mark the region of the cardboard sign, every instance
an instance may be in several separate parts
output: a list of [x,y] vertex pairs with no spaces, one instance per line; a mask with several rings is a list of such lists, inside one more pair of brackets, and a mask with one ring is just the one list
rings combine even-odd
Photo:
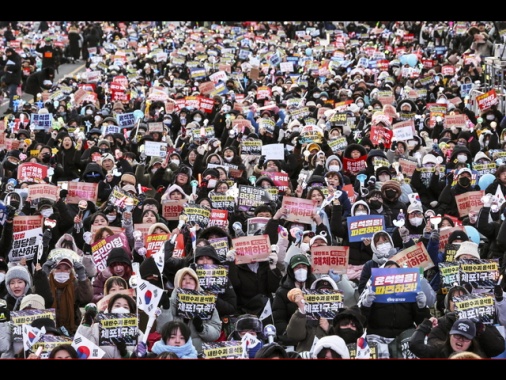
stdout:
[[109,252],[114,248],[120,248],[124,250],[131,257],[131,253],[128,240],[123,232],[118,234],[114,234],[109,236],[104,239],[101,239],[91,245],[92,257],[98,272],[101,271],[107,267],[107,263],[106,263]]
[[13,221],[13,233],[30,230],[37,228],[43,228],[43,219],[42,215],[31,215],[29,216],[14,216]]
[[146,253],[146,257],[148,258],[152,255],[158,252],[160,249],[170,237],[170,234],[151,234],[146,236],[144,241],[145,243]]
[[198,276],[200,285],[203,290],[215,294],[221,294],[225,293],[229,281],[228,278],[228,266],[220,265],[197,265],[195,270]]
[[484,195],[484,190],[479,190],[477,191],[472,191],[457,195],[455,197],[460,217],[462,218],[468,215],[470,211],[477,211],[483,207],[483,202],[482,204],[481,199]]
[[320,246],[311,248],[311,264],[312,272],[316,274],[317,273],[324,274],[328,273],[331,268],[336,272],[341,274],[346,273],[348,267],[349,257],[349,247],[343,246]]
[[41,227],[37,228],[33,228],[28,230],[13,233],[12,240],[12,247],[8,254],[9,258],[9,261],[18,262],[24,258],[28,261],[34,259],[37,255],[42,243],[42,228]]
[[17,176],[18,182],[26,182],[45,183],[43,178],[47,178],[48,174],[48,167],[40,164],[29,162],[26,163],[23,163],[18,166],[17,171]]
[[176,302],[176,315],[183,318],[193,319],[196,315],[203,320],[207,320],[211,319],[216,305],[216,295],[204,291],[188,290],[189,289],[176,288],[177,295]]
[[98,183],[79,182],[69,181],[67,189],[68,189],[68,194],[66,198],[67,203],[74,204],[78,204],[81,199],[89,200],[95,203],[97,202],[98,192]]
[[347,224],[348,228],[349,242],[359,242],[366,238],[371,238],[375,233],[385,229],[384,215],[361,215],[359,216],[355,216],[347,217]]
[[322,318],[328,319],[330,322],[334,318],[340,309],[344,308],[344,301],[343,294],[340,290],[322,289],[318,290],[314,289],[306,289],[304,296],[305,303],[304,307],[306,314],[306,318],[309,320],[318,320]]
[[179,220],[179,217],[183,212],[186,201],[184,200],[173,200],[167,199],[162,201],[162,216],[167,220]]
[[282,202],[282,207],[285,207],[287,210],[287,214],[285,220],[298,223],[311,224],[313,221],[313,215],[315,211],[315,206],[312,200],[308,199],[300,198],[296,197],[284,196]]
[[416,294],[420,287],[420,272],[418,268],[372,268],[371,281],[371,290],[376,294],[375,302],[381,303],[416,302]]
[[418,243],[408,248],[402,250],[389,259],[398,263],[402,267],[406,266],[410,268],[423,268],[424,271],[435,266],[429,255],[426,249],[424,244],[422,242],[418,242]]
[[244,264],[254,262],[267,261],[270,254],[270,240],[268,235],[261,235],[259,236],[245,236],[232,239],[232,243],[236,253],[235,264]]

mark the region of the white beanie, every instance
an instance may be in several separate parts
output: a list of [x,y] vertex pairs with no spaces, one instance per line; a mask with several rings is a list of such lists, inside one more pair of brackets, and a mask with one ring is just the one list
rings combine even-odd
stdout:
[[478,249],[478,244],[475,243],[471,241],[465,241],[461,243],[460,242],[460,246],[456,253],[454,257],[454,259],[458,259],[458,257],[465,254],[470,255],[471,255],[477,259],[480,259],[480,257]]
[[348,348],[344,340],[340,336],[336,335],[329,335],[325,336],[318,340],[313,350],[313,359],[316,359],[318,354],[324,349],[329,348],[331,349],[340,355],[342,359],[350,359],[350,356]]

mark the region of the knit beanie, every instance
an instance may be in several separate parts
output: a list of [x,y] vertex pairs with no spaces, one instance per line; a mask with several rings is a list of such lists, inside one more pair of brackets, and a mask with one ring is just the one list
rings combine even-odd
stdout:
[[9,294],[14,297],[9,285],[10,281],[14,279],[20,279],[25,281],[26,285],[24,295],[28,292],[32,285],[32,279],[30,274],[24,266],[20,265],[17,265],[10,268],[7,272],[5,278],[5,282],[6,288]]

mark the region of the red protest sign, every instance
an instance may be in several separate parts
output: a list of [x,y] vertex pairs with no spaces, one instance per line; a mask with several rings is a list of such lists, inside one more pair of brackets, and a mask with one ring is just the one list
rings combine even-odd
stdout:
[[258,236],[245,236],[237,238],[232,239],[232,243],[234,248],[236,252],[235,264],[242,264],[254,262],[265,261],[267,260],[270,253],[270,241],[268,235],[260,235]]
[[285,207],[287,210],[287,214],[285,219],[288,221],[309,224],[313,222],[312,216],[315,210],[315,206],[312,200],[308,199],[286,196],[282,199],[282,207]]
[[420,267],[424,269],[424,271],[435,266],[429,255],[423,243],[419,242],[414,245],[399,252],[391,258],[391,260],[397,262],[401,268],[405,265],[408,267]]
[[311,266],[313,273],[328,273],[331,268],[338,273],[346,273],[349,260],[349,247],[345,246],[320,246],[311,248]]
[[169,238],[170,234],[150,234],[145,237],[145,238],[146,257],[148,258],[153,254],[154,254],[160,250],[160,249]]
[[69,181],[67,186],[68,194],[66,198],[67,203],[73,204],[77,204],[82,199],[93,201],[95,204],[98,196],[98,183],[77,182]]
[[27,162],[29,163],[23,163],[18,166],[17,173],[17,178],[19,182],[27,182],[44,183],[44,178],[47,178],[48,167],[37,163]]

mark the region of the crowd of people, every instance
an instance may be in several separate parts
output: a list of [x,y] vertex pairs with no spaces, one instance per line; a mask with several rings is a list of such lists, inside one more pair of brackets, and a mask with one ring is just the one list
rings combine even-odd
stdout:
[[[502,44],[502,23],[476,21],[414,22],[100,22],[4,23],[1,68],[2,90],[10,103],[1,123],[0,148],[0,358],[5,359],[210,359],[225,358],[252,359],[501,358],[505,353],[506,302],[503,296],[506,243],[506,162],[505,122],[501,83],[487,68],[486,57],[495,57],[494,44]],[[83,62],[86,71],[55,81],[55,73],[61,64]],[[23,92],[34,96],[28,103],[21,99]]]

